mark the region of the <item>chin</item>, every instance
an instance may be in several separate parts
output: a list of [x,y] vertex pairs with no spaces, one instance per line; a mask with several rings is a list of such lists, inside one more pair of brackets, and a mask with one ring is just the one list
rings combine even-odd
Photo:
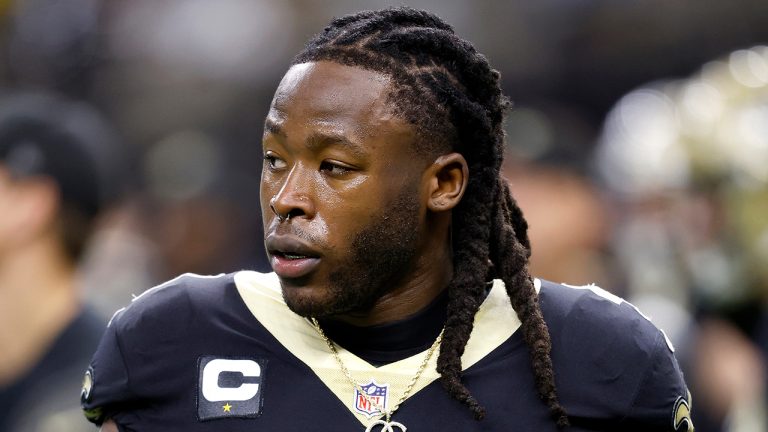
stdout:
[[283,298],[290,310],[299,315],[305,317],[323,317],[337,313],[338,306],[333,295],[326,289],[315,287],[292,287],[281,282]]
[[320,319],[358,311],[370,310],[380,296],[373,291],[364,289],[354,284],[339,284],[329,283],[297,286],[281,281],[283,298],[290,310],[303,317],[314,317]]

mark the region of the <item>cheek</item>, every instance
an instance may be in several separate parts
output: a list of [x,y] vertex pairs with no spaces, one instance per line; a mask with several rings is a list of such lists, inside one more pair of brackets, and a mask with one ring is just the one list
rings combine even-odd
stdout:
[[321,206],[330,209],[337,209],[341,208],[354,209],[360,201],[371,194],[377,194],[374,185],[375,183],[370,176],[360,176],[347,180],[341,181],[335,180],[315,179],[315,190],[313,199]]
[[389,185],[388,188],[370,179],[355,188],[349,188],[343,191],[335,190],[323,191],[319,194],[321,207],[316,216],[318,224],[326,230],[325,234],[329,241],[339,247],[347,249],[353,240],[363,231],[373,224],[380,223],[382,218],[386,218],[390,209],[386,208],[386,203],[392,202],[399,191]]
[[377,203],[370,198],[380,195],[378,191],[365,187],[345,188],[341,190],[328,187],[318,189],[316,205],[318,210],[313,221],[313,230],[327,239],[335,248],[346,249],[353,238],[371,219],[371,215],[378,210]]
[[334,182],[319,182],[315,198],[325,207],[331,211],[341,215],[346,214],[360,216],[369,212],[377,206],[381,198],[387,195],[387,186],[377,176],[360,176],[349,180],[334,184]]

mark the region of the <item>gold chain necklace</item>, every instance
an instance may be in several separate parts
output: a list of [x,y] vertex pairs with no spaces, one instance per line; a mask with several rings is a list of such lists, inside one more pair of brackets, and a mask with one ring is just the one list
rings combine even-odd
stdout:
[[424,359],[403,394],[391,410],[387,410],[372,399],[368,395],[360,386],[353,377],[343,362],[333,342],[327,337],[316,319],[312,317],[311,322],[315,329],[327,345],[339,367],[353,387],[363,396],[368,403],[382,413],[382,417],[369,425],[364,432],[372,432],[373,428],[377,426],[381,426],[380,432],[395,432],[395,428],[399,428],[402,432],[406,432],[406,428],[402,423],[391,421],[391,417],[394,413],[407,398],[424,371],[435,351],[439,346],[443,336],[444,328],[427,351]]

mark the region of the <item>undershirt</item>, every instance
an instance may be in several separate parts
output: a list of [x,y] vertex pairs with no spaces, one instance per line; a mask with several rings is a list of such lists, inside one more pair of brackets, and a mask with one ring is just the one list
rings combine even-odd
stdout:
[[447,290],[444,290],[438,297],[422,310],[411,316],[397,321],[379,325],[361,327],[338,321],[320,321],[321,326],[326,335],[337,344],[374,366],[378,367],[410,357],[426,350],[432,345],[440,333],[446,320],[447,312]]

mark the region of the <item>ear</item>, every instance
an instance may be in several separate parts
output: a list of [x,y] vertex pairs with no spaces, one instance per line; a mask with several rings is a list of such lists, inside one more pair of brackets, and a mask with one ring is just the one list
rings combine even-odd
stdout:
[[453,209],[461,200],[466,189],[468,178],[468,165],[464,157],[458,153],[451,153],[439,156],[427,170],[428,180],[428,194],[427,207],[430,211],[437,212],[442,212]]

